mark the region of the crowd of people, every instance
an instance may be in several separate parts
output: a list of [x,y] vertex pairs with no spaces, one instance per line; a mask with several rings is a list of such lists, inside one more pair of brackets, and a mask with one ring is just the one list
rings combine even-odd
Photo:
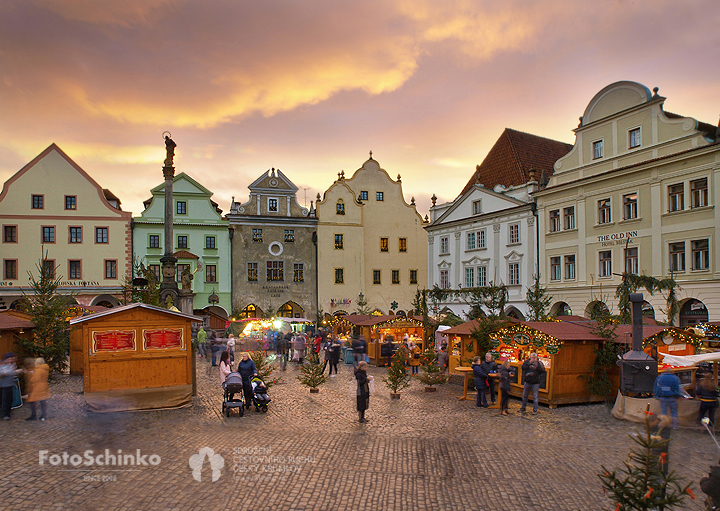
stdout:
[[[13,353],[5,353],[0,364],[0,385],[2,397],[2,420],[10,420],[12,408],[15,398],[15,393],[18,388],[16,379],[24,374],[25,379],[25,401],[30,405],[30,415],[24,420],[29,421],[45,421],[47,417],[47,402],[50,397],[48,378],[50,373],[50,368],[43,358],[37,358],[29,357],[25,359],[25,368],[17,368],[17,356]],[[37,415],[37,404],[40,404],[40,416]]]

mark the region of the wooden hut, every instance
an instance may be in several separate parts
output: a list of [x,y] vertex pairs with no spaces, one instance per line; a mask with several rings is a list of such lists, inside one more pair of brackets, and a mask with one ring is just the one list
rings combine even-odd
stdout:
[[422,317],[418,316],[380,315],[347,315],[338,320],[334,326],[334,333],[341,341],[348,340],[354,329],[356,334],[364,337],[367,342],[367,354],[370,360],[377,365],[382,365],[386,363],[386,358],[381,355],[381,347],[387,336],[393,336],[393,353],[407,335],[409,340],[424,349],[425,345]]
[[135,303],[75,318],[70,321],[71,373],[83,374],[85,398],[92,411],[134,410],[177,407],[190,404],[195,382],[194,359],[191,341],[191,322],[201,322],[201,318],[162,308],[140,303]]
[[13,309],[0,312],[0,355],[9,352],[16,352],[22,356],[21,350],[17,344],[17,340],[22,338],[28,340],[32,338],[35,325],[30,319],[30,316],[22,312]]

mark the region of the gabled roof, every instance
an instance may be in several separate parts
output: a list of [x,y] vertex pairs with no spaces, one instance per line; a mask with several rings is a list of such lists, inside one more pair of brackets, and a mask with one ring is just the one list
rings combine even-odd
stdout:
[[[511,196],[488,189],[479,184],[474,184],[467,187],[466,185],[467,190],[454,200],[451,206],[444,211],[441,216],[431,223],[432,226],[436,226],[442,223],[472,195],[475,190],[490,196],[494,196],[508,202],[507,207],[502,209],[495,209],[484,214],[477,215],[473,215],[473,218],[487,218],[502,212],[506,212],[510,209],[518,207],[527,206],[530,204]],[[461,219],[466,221],[466,218]]]
[[136,308],[140,308],[189,319],[194,322],[202,322],[203,318],[196,316],[186,314],[168,309],[142,303],[132,303],[127,305],[110,308],[105,311],[95,313],[71,319],[69,324],[72,325],[89,320],[94,320],[106,316],[115,314]]
[[180,251],[176,251],[173,255],[178,259],[199,259],[199,256],[196,255],[186,250],[178,250]]
[[530,169],[538,170],[536,179],[540,179],[542,173],[546,180],[552,175],[555,161],[573,149],[573,145],[506,128],[480,165],[476,165],[476,171],[460,193],[464,194],[476,184],[481,184],[488,188],[493,189],[498,183],[507,186],[514,186],[524,184],[530,181]]
[[10,311],[5,311],[0,314],[0,330],[28,329],[35,328],[35,324],[31,321],[8,313]]

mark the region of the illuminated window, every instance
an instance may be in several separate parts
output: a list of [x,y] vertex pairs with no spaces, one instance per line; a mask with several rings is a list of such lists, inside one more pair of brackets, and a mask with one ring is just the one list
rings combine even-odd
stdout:
[[342,234],[335,234],[335,241],[334,243],[335,249],[342,250],[344,247],[344,235]]
[[269,198],[268,201],[268,211],[271,212],[278,212],[278,199],[276,198]]
[[284,241],[287,243],[294,243],[295,239],[294,234],[294,229],[286,229],[284,232]]
[[294,263],[293,268],[293,278],[294,282],[304,282],[304,264],[302,263]]
[[400,284],[400,271],[398,270],[392,270],[391,273],[391,280],[392,284]]
[[267,281],[284,281],[284,265],[283,261],[267,261]]
[[65,210],[76,210],[77,208],[76,200],[76,196],[65,196]]
[[412,284],[417,284],[417,270],[410,270],[409,273],[409,283]]
[[248,281],[258,281],[258,263],[254,262],[250,262],[248,263],[247,264],[247,277]]
[[362,201],[367,201],[368,199],[368,191],[361,191],[359,195],[359,200]]
[[405,238],[399,238],[399,252],[407,252],[407,239]]
[[252,241],[255,242],[262,242],[263,240],[263,236],[262,229],[257,228],[253,228],[255,229],[252,229]]
[[384,199],[384,192],[376,192],[376,201],[383,201]]
[[373,284],[381,284],[381,270],[373,270]]
[[342,201],[338,201],[336,204],[336,214],[340,215],[344,215],[345,213],[345,209],[344,204]]
[[383,252],[388,252],[389,249],[388,238],[384,237],[380,237],[380,251]]

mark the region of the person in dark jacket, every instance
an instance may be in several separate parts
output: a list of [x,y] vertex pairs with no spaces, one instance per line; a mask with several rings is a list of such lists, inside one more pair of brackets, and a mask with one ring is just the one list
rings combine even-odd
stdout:
[[330,376],[334,376],[332,374],[333,367],[335,371],[335,377],[338,373],[338,363],[339,363],[342,351],[342,346],[340,342],[336,337],[331,340],[331,352],[332,354],[330,372],[329,370]]
[[282,371],[285,371],[287,366],[289,346],[289,343],[286,336],[282,336],[278,338],[277,347],[277,351],[279,358],[280,367]]
[[332,360],[333,356],[332,349],[332,344],[331,340],[326,338],[323,342],[322,348],[324,352],[324,356],[323,373],[324,373],[326,367],[330,364],[332,371]]
[[369,384],[369,378],[366,371],[367,365],[366,361],[360,361],[354,372],[355,378],[357,381],[357,410],[360,423],[366,423],[365,412],[369,406],[369,399],[370,395]]
[[533,394],[533,414],[537,414],[539,398],[539,390],[542,377],[545,372],[545,368],[543,364],[538,358],[537,353],[530,353],[530,358],[524,362],[522,366],[523,390],[522,402],[520,412],[525,412],[530,391],[532,390]]
[[211,348],[211,362],[212,366],[217,366],[218,362],[218,357],[222,350],[221,342],[217,339],[216,332],[212,329],[207,338]]
[[351,342],[351,346],[353,350],[354,363],[354,367],[357,367],[358,363],[362,360],[364,360],[364,355],[363,351],[364,345],[359,337],[354,337]]
[[493,358],[492,354],[489,351],[485,356],[485,360],[481,364],[484,373],[488,374],[487,382],[488,380],[488,386],[490,391],[491,403],[495,404],[496,399],[495,382],[494,378],[490,375],[497,375],[498,367]]
[[257,369],[253,360],[249,358],[249,354],[245,351],[242,355],[242,359],[237,363],[237,372],[241,374],[243,385],[243,389],[245,400],[245,407],[249,409],[252,402],[252,392],[251,379],[255,376],[257,376]]
[[653,393],[660,403],[661,414],[666,415],[670,414],[672,418],[672,425],[673,429],[677,429],[679,425],[678,408],[677,400],[682,396],[681,383],[678,376],[676,375],[668,368],[661,373],[655,380],[654,385]]
[[488,374],[484,372],[481,362],[481,357],[476,356],[473,361],[472,366],[474,378],[474,384],[477,391],[476,406],[487,408],[488,406],[485,394],[488,386],[487,382]]
[[703,417],[707,414],[709,419],[709,423],[710,427],[714,427],[715,414],[718,406],[717,388],[715,386],[712,378],[712,374],[706,373],[697,387],[695,395],[700,401],[700,407],[697,422],[699,426]]
[[501,394],[500,402],[501,414],[504,415],[509,415],[509,409],[508,405],[510,389],[511,389],[510,384],[510,364],[509,360],[505,360],[498,370],[499,380],[499,386]]

